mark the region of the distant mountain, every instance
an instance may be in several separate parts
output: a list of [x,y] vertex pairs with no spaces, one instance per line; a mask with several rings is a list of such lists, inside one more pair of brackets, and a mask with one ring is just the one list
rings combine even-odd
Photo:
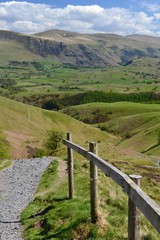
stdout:
[[156,58],[160,58],[160,38],[153,37],[149,36],[137,35],[133,35],[125,37],[113,34],[98,33],[96,34],[83,34],[71,32],[60,30],[51,30],[48,31],[31,35],[26,35],[18,33],[7,31],[0,31],[0,64],[4,64],[8,62],[13,60],[20,61],[44,59],[52,59],[53,61],[80,66],[100,66],[98,67],[115,66],[124,65],[136,58],[147,57]]
[[134,35],[130,35],[126,37],[129,39],[130,39],[146,43],[153,44],[157,45],[158,47],[160,44],[160,37],[155,37],[147,35],[140,35],[136,34]]

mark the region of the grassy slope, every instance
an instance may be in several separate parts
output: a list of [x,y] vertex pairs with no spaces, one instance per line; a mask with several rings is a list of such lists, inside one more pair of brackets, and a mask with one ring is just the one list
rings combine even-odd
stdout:
[[[38,191],[36,199],[31,204],[24,212],[22,218],[25,228],[26,239],[79,239],[80,235],[84,239],[125,239],[127,235],[125,230],[127,222],[127,200],[122,190],[115,185],[112,181],[104,176],[100,173],[99,187],[100,197],[100,222],[95,226],[89,223],[89,213],[88,164],[84,159],[75,155],[75,172],[76,198],[72,201],[68,201],[67,196],[67,177],[65,176],[58,182],[59,177],[54,176],[55,168],[50,166],[42,181],[42,184]],[[74,141],[86,147],[86,142],[91,140],[100,141],[99,146],[99,155],[106,158],[128,174],[135,172],[144,176],[143,181],[143,188],[153,199],[159,202],[159,188],[155,180],[148,176],[149,170],[140,168],[140,164],[149,164],[149,161],[143,156],[130,156],[120,152],[118,148],[114,147],[111,143],[116,140],[106,133],[82,123],[70,117],[60,113],[46,111],[4,98],[0,96],[1,116],[0,125],[6,132],[10,143],[12,147],[12,153],[20,157],[26,154],[25,150],[28,143],[33,147],[41,144],[41,140],[43,136],[44,129],[48,129],[52,128],[66,132],[72,132]],[[154,239],[158,238],[156,233],[142,217],[143,227],[142,232],[143,236],[151,235]],[[152,173],[158,174],[157,170],[152,169]],[[117,115],[120,114],[117,107]],[[42,213],[34,217],[38,212]],[[63,151],[60,156],[64,156]],[[17,147],[18,152],[15,151]],[[67,158],[65,154],[64,159]]]
[[[35,199],[24,212],[22,216],[22,220],[25,227],[25,239],[98,239],[96,240],[103,239],[127,239],[127,198],[123,191],[111,180],[107,178],[101,173],[99,173],[99,193],[100,197],[99,208],[99,213],[100,219],[98,224],[94,225],[89,222],[90,217],[89,194],[88,178],[89,168],[87,161],[75,154],[75,199],[70,201],[67,198],[67,182],[66,177],[57,185],[57,178],[52,180],[45,177],[46,191],[44,187],[44,181],[39,189]],[[101,143],[99,146],[99,155],[106,159],[107,157],[109,161],[127,174],[135,173],[143,176],[142,185],[142,189],[152,198],[159,203],[159,183],[156,182],[154,176],[159,175],[159,170],[152,168],[152,176],[150,175],[151,170],[142,166],[150,164],[146,157],[130,152],[126,154],[118,148],[111,145]],[[130,103],[102,104],[96,103],[94,104],[88,104],[73,108],[73,111],[79,111],[84,117],[88,116],[89,112],[94,112],[98,109],[103,113],[107,106],[107,112],[112,112],[110,121],[112,122],[114,118],[134,116],[139,113],[146,114],[146,112],[152,115],[159,112],[159,106],[155,105],[151,106],[147,105],[135,104],[130,105]],[[142,239],[157,239],[158,235],[154,229],[148,223],[142,215],[141,220],[141,224],[142,228],[141,233]],[[48,184],[53,187],[51,188],[47,185]],[[49,169],[49,172],[54,170]],[[40,215],[36,213],[43,213]]]
[[28,61],[39,60],[42,58],[39,56],[37,56],[29,52],[25,51],[23,45],[14,41],[9,40],[11,41],[0,40],[0,53],[1,51],[0,62],[1,66],[8,64],[9,61],[16,61],[14,60],[21,61]]
[[[78,106],[67,109],[69,110],[64,110],[64,112],[69,114],[74,117],[74,116],[78,115],[82,121],[87,118],[92,119],[97,115],[101,114],[107,117],[106,122],[98,124],[100,126],[105,130],[121,135],[123,140],[120,145],[124,147],[130,147],[135,150],[142,152],[155,145],[158,143],[158,136],[160,128],[160,106],[157,104],[146,104],[132,103],[123,102],[119,103],[92,103]],[[159,145],[146,153],[153,153],[151,154],[159,155]]]
[[18,158],[27,156],[27,151],[29,147],[34,148],[40,146],[45,136],[45,131],[48,129],[53,129],[64,132],[70,132],[74,135],[74,140],[78,142],[93,141],[97,141],[105,141],[108,139],[115,139],[109,135],[84,124],[68,116],[58,112],[51,112],[40,109],[17,102],[6,98],[0,97],[0,106],[1,111],[0,126],[7,134],[7,139],[11,146],[11,154],[12,158]]
[[[99,240],[122,240],[127,239],[127,197],[119,186],[99,171],[99,179],[98,183],[99,193],[99,206],[98,208],[99,220],[96,225],[90,223],[89,185],[89,163],[82,158],[79,158],[76,154],[74,167],[75,169],[74,175],[75,179],[75,197],[71,200],[68,199],[67,188],[67,176],[62,170],[56,171],[57,166],[57,162],[50,166],[44,175],[34,201],[26,208],[22,215],[22,222],[24,226],[24,240],[30,240],[35,239],[39,240],[44,239],[66,239],[75,240],[79,239],[84,240],[90,239]],[[142,214],[141,219],[141,235],[142,239],[150,240],[154,240],[158,239],[158,233],[150,225]],[[142,181],[142,188],[153,198],[159,203],[159,186],[152,180],[149,182],[145,176]],[[138,170],[137,168],[130,165],[130,173]]]

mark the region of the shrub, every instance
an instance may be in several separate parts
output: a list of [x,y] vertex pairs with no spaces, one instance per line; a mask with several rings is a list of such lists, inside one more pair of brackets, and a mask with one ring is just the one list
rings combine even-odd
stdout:
[[129,132],[125,132],[122,134],[122,138],[123,140],[131,138],[133,134],[132,134]]
[[47,136],[44,142],[44,146],[48,154],[51,154],[60,147],[63,136],[63,133],[58,131],[50,130],[51,131],[47,131]]
[[47,155],[47,153],[45,149],[41,148],[39,149],[38,149],[34,156],[35,157],[42,157]]
[[109,131],[108,127],[104,124],[100,125],[98,125],[98,129],[99,127],[101,131],[105,131],[108,132]]

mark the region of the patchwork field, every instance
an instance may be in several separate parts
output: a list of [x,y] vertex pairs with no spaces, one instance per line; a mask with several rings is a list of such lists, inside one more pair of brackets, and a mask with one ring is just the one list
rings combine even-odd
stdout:
[[24,96],[29,96],[37,94],[43,95],[56,94],[73,94],[88,91],[99,91],[125,93],[130,93],[132,92],[137,93],[150,91],[157,92],[160,90],[160,83],[159,76],[160,72],[159,67],[159,59],[141,58],[141,60],[137,59],[127,66],[104,68],[82,67],[73,67],[47,60],[45,61],[40,60],[32,61],[11,61],[7,64],[0,67],[0,72],[1,76],[0,81],[0,90],[1,94],[20,99]]

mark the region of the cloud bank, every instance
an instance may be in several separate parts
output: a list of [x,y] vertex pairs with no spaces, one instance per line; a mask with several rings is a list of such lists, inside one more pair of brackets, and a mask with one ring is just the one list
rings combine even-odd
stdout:
[[0,3],[0,30],[6,30],[15,31],[29,34],[39,32],[45,31],[51,29],[64,29],[70,31],[75,31],[85,33],[103,32],[121,34],[119,35],[142,34],[146,34],[151,35],[160,36],[160,12],[157,11],[157,7],[148,5],[143,2],[143,8],[145,7],[150,9],[150,13],[147,14],[145,11],[138,11],[136,12],[131,9],[123,8],[110,8],[106,9],[102,7],[97,5],[87,6],[77,6],[69,5],[64,8],[58,8],[45,4],[39,4],[24,2],[20,2],[12,1],[10,2],[6,2]]

